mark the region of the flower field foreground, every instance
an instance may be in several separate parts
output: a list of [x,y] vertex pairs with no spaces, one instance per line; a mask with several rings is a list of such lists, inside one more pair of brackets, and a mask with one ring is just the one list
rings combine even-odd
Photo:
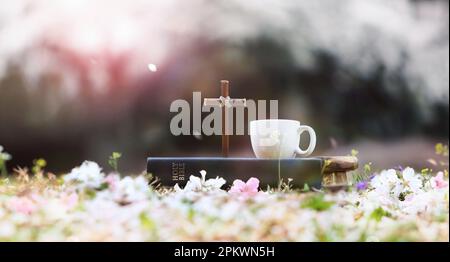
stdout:
[[448,175],[441,172],[434,174],[419,174],[410,168],[399,170],[385,170],[358,184],[356,188],[346,192],[335,193],[283,191],[276,190],[260,191],[258,178],[253,178],[248,181],[234,181],[233,186],[227,191],[221,189],[226,181],[222,178],[207,178],[207,173],[203,170],[199,176],[191,176],[187,185],[183,188],[176,186],[172,189],[155,189],[143,175],[134,177],[127,176],[122,178],[116,174],[105,175],[95,162],[85,162],[79,167],[75,168],[68,174],[59,178],[50,174],[45,175],[40,169],[31,177],[26,170],[17,170],[14,176],[0,178],[0,241],[223,241],[227,240],[234,241],[449,241],[449,196]]

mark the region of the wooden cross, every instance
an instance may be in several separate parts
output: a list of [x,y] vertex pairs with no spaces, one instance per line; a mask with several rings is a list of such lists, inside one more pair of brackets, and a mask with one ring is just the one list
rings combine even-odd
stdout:
[[246,106],[246,99],[231,99],[229,95],[229,80],[221,80],[221,96],[218,98],[204,98],[204,106],[220,106],[222,109],[222,153],[223,157],[228,157],[229,151],[229,136],[226,131],[226,108],[240,106]]

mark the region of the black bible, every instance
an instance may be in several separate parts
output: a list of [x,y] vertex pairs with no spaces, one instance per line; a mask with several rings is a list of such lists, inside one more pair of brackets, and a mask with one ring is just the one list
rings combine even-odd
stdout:
[[223,188],[229,187],[236,178],[245,181],[252,177],[257,177],[260,181],[260,187],[264,188],[268,185],[275,187],[279,185],[280,178],[287,183],[290,178],[292,186],[301,187],[306,183],[310,185],[320,185],[322,177],[323,158],[308,158],[274,159],[240,158],[207,157],[149,157],[147,160],[147,172],[157,178],[162,186],[173,186],[178,183],[180,187],[184,186],[192,175],[200,177],[200,171],[204,169],[207,173],[206,178],[222,177],[228,182]]

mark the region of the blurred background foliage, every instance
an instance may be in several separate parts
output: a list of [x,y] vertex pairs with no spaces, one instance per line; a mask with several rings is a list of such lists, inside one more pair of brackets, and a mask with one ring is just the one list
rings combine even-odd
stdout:
[[[438,142],[448,143],[449,121],[449,29],[448,2],[439,0],[393,1],[384,0],[300,1],[289,0],[211,1],[199,0],[137,1],[41,1],[17,0],[0,5],[0,143],[13,157],[10,166],[29,166],[35,158],[45,158],[51,170],[64,172],[87,158],[105,164],[112,151],[123,152],[121,171],[139,172],[144,169],[146,156],[171,156],[220,155],[220,137],[172,136],[169,129],[171,102],[179,98],[192,102],[192,91],[201,91],[203,97],[219,97],[219,80],[230,79],[232,97],[254,99],[279,99],[279,117],[296,119],[315,128],[318,136],[316,155],[348,154],[352,148],[357,148],[362,162],[371,161],[377,167],[391,167],[395,165],[425,166],[434,153],[434,144]],[[231,141],[232,155],[253,156],[249,136],[234,136]]]

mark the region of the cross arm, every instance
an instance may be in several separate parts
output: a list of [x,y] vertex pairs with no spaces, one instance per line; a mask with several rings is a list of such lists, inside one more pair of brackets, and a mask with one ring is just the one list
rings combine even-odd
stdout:
[[231,107],[240,107],[238,106],[246,107],[246,100],[245,98],[241,99],[232,99],[228,96],[229,97],[225,97],[221,96],[220,98],[205,98],[204,101],[204,106],[217,106],[224,107],[222,106]]

